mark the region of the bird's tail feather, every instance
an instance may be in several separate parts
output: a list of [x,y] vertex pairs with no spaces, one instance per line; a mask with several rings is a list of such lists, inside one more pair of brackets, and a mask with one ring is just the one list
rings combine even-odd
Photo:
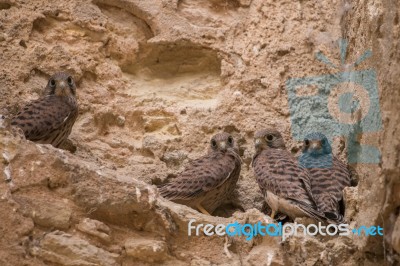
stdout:
[[336,214],[332,212],[322,212],[311,207],[312,206],[306,205],[302,202],[295,199],[291,199],[296,202],[301,209],[310,217],[316,220],[321,222],[325,222],[331,224],[338,224],[343,221],[343,217],[340,215]]
[[328,222],[331,223],[337,224],[346,223],[346,222],[343,216],[340,214],[332,212],[324,212],[325,217],[326,217]]

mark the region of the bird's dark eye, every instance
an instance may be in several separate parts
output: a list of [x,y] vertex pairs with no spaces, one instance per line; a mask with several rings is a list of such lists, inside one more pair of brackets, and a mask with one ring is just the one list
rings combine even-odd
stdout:
[[71,76],[70,75],[67,79],[68,84],[71,86],[73,86],[73,80]]
[[50,87],[54,88],[56,85],[56,81],[53,79],[51,79],[49,83],[50,85]]
[[217,143],[213,138],[211,141],[212,148],[213,146],[214,148],[217,147]]
[[230,137],[228,137],[228,142],[231,146],[233,143],[233,139],[230,135]]
[[270,134],[266,135],[266,140],[268,141],[272,141],[274,138],[274,136]]
[[325,145],[326,142],[325,139],[322,139],[321,141],[321,145]]
[[305,145],[308,146],[310,145],[310,141],[307,139],[305,139],[304,142]]

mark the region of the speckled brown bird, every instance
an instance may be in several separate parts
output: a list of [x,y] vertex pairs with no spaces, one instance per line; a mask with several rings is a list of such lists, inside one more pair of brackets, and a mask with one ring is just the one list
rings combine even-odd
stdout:
[[203,213],[208,215],[212,214],[217,207],[232,194],[239,177],[241,168],[241,161],[233,138],[230,134],[223,132],[212,137],[209,150],[207,154],[191,162],[172,182],[162,185],[159,189],[161,195],[165,198],[181,204],[186,205],[198,210]]
[[324,212],[330,219],[338,223],[344,222],[343,215],[344,217],[343,192],[344,188],[351,185],[352,181],[351,174],[347,166],[334,156],[333,157],[331,146],[326,136],[321,133],[310,133],[305,138],[303,142],[302,154],[299,158],[300,164],[307,169],[310,174],[312,191],[318,207],[320,211]]
[[22,129],[27,139],[38,143],[47,144],[51,144],[55,147],[59,147],[68,137],[71,132],[72,127],[78,115],[78,105],[76,99],[76,86],[72,76],[65,72],[61,72],[53,75],[49,80],[45,88],[43,97],[28,103],[16,116],[12,118],[11,125],[16,126]]
[[255,133],[255,143],[256,153],[253,158],[252,166],[255,174],[257,182],[266,201],[272,211],[271,217],[274,219],[275,214],[278,212],[288,215],[293,220],[297,217],[310,217],[320,221],[325,221],[325,215],[318,211],[316,203],[311,192],[311,185],[309,175],[307,170],[298,165],[297,159],[286,149],[284,141],[280,133],[274,129],[264,129]]

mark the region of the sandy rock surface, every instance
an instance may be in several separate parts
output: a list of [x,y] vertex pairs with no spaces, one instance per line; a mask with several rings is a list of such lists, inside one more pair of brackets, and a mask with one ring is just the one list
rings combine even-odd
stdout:
[[[44,1],[0,0],[0,171],[4,177],[0,181],[0,265],[151,265],[157,263],[168,265],[378,265],[399,263],[400,245],[400,148],[399,115],[400,89],[399,17],[400,5],[392,1],[347,1],[179,0],[146,1],[134,0],[108,0]],[[352,226],[379,225],[384,227],[385,237],[311,237],[297,236],[281,241],[277,238],[256,237],[249,242],[237,236],[227,244],[224,237],[210,236],[187,237],[187,224],[191,218],[200,223],[258,222],[266,220],[262,212],[262,198],[250,166],[254,152],[253,137],[255,130],[268,126],[276,127],[282,132],[288,147],[295,154],[299,152],[301,143],[291,138],[291,124],[286,81],[292,77],[318,76],[339,71],[317,60],[314,55],[321,50],[334,64],[340,65],[340,53],[336,42],[340,37],[348,40],[346,64],[354,63],[366,50],[372,50],[372,57],[358,65],[356,69],[374,69],[377,74],[383,130],[359,136],[359,141],[379,147],[382,163],[354,165],[360,180],[357,186],[345,190],[346,218]],[[239,145],[243,162],[241,175],[233,196],[236,204],[216,211],[217,217],[205,216],[187,207],[172,203],[160,197],[155,186],[173,178],[191,160],[205,153],[211,136],[222,130],[231,133]],[[38,145],[26,140],[2,119],[16,114],[23,104],[40,96],[49,76],[60,70],[68,70],[76,79],[80,113],[70,136],[71,144],[77,148],[74,153],[47,145]],[[346,143],[338,137],[333,144],[334,153],[344,160],[346,156]],[[229,256],[223,248],[228,245]]]

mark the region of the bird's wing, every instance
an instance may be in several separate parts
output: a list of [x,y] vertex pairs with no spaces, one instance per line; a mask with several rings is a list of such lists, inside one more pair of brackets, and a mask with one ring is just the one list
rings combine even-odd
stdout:
[[[343,221],[343,213],[340,212],[340,205],[343,198],[343,188],[350,185],[350,173],[346,165],[340,161],[335,157],[331,156],[307,157],[306,155],[302,155],[304,163],[314,166],[308,169],[311,179],[312,192],[316,200],[318,208],[321,211],[333,222],[338,222]],[[326,160],[330,160],[329,164]]]
[[261,189],[266,189],[279,196],[286,198],[291,198],[309,203],[313,205],[313,200],[311,190],[311,186],[309,176],[306,170],[298,165],[296,160],[286,151],[268,153],[262,153],[255,159],[254,168]]
[[159,187],[160,194],[167,199],[174,200],[180,199],[187,200],[199,197],[207,192],[216,188],[222,185],[230,178],[237,174],[238,165],[237,164],[236,158],[228,154],[209,154],[191,162],[182,173],[181,173],[172,181]]
[[315,195],[319,210],[324,213],[329,220],[334,223],[340,223],[344,222],[344,218],[342,212],[341,214],[340,205],[341,202],[336,199],[335,196],[328,192],[324,192],[319,194]]
[[51,132],[61,127],[76,111],[72,106],[56,97],[47,96],[47,97],[33,101],[28,104],[13,118],[11,124],[20,127],[24,132],[26,138],[33,141],[43,139]]
[[309,216],[317,220],[325,220],[324,214],[318,211],[315,201],[311,193],[311,187],[309,177],[307,170],[299,166],[296,159],[288,152],[283,150],[271,150],[269,151],[264,151],[255,158],[254,165],[254,170],[257,177],[257,181],[264,195],[270,192],[282,198],[287,199]]
[[309,171],[311,175],[312,191],[314,195],[319,195],[328,193],[331,195],[330,198],[335,199],[337,202],[341,200],[343,196],[343,189],[346,187],[351,185],[351,176],[347,166],[335,157],[333,157],[331,166],[327,167],[319,168],[310,168]]

